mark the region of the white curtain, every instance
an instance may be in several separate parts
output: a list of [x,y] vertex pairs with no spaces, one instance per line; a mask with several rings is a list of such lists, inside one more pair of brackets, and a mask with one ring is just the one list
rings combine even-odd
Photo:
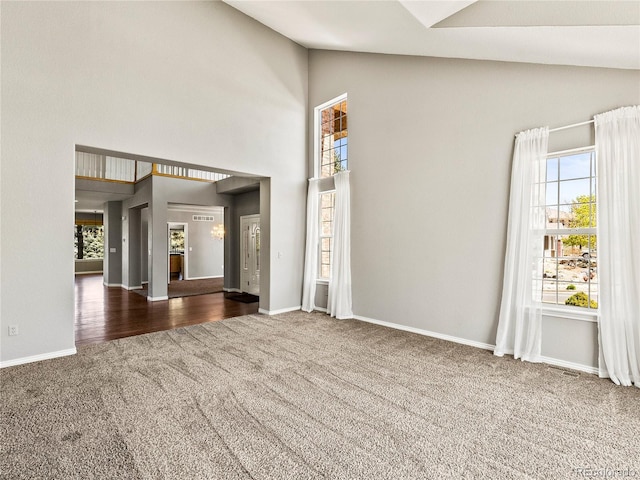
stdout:
[[306,247],[303,281],[303,289],[302,310],[309,312],[315,310],[315,297],[317,276],[318,260],[319,220],[319,179],[315,178],[309,180],[307,204],[307,224]]
[[610,377],[615,384],[640,387],[640,105],[618,109],[595,116],[596,150],[598,181],[598,245],[599,309],[600,377]]
[[331,264],[331,275],[328,294],[328,312],[331,316],[341,319],[352,318],[351,264],[350,253],[351,248],[350,229],[350,192],[349,171],[343,171],[334,175],[335,187],[335,199],[333,245]]
[[541,350],[541,302],[543,267],[543,246],[546,223],[545,206],[545,193],[546,161],[548,141],[548,127],[523,131],[516,136],[511,180],[504,276],[501,305],[494,354],[500,356],[513,353],[514,357],[533,362],[539,362]]

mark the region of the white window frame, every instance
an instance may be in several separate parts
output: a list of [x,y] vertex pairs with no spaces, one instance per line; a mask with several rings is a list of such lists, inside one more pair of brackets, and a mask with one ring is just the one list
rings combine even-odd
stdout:
[[[321,177],[321,134],[321,111],[333,105],[344,101],[348,101],[348,96],[346,92],[340,95],[319,105],[314,108],[314,175],[317,179]],[[316,283],[321,284],[328,285],[330,278],[322,277],[322,240],[326,238],[333,238],[333,227],[330,235],[322,235],[322,206],[321,195],[336,192],[332,186],[330,189],[320,191],[318,201],[319,206],[318,211],[318,244],[316,248],[318,253],[317,268],[317,276]]]
[[[597,323],[599,318],[599,309],[583,308],[574,306],[557,304],[542,303],[542,316],[570,319]],[[595,145],[588,146],[546,153],[546,160],[583,153],[591,153],[595,156]],[[597,235],[597,227],[592,227],[575,229],[567,228],[559,228],[554,230],[553,234],[557,236],[575,234],[580,234]],[[551,230],[545,229],[545,234]],[[596,198],[596,206],[597,204],[597,196]]]
[[347,100],[347,93],[344,93],[314,108],[314,175],[318,178],[320,178],[320,168],[321,163],[320,154],[320,112],[330,106],[337,103]]

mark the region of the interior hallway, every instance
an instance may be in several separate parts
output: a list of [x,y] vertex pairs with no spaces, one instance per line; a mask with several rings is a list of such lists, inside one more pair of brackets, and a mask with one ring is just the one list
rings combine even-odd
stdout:
[[102,274],[75,275],[75,336],[76,346],[88,344],[102,343],[114,339],[171,329],[254,313],[258,312],[258,303],[247,304],[224,298],[224,292],[171,299],[164,301],[148,302],[145,297],[118,287],[104,287]]

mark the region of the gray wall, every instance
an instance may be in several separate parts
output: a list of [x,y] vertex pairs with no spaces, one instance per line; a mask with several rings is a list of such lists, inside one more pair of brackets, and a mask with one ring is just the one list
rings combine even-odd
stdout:
[[80,260],[75,260],[75,274],[86,273],[97,273],[103,271],[103,259],[84,259]]
[[[269,205],[274,235],[270,240],[271,252],[282,249],[287,254],[277,261],[264,263],[266,281],[287,277],[287,283],[273,285],[264,304],[273,310],[299,306],[304,250],[304,189],[306,180],[308,52],[304,49],[221,2],[1,2],[1,119],[2,173],[0,181],[1,229],[0,276],[13,279],[0,286],[0,362],[74,349],[73,255],[69,245],[73,219],[75,144],[273,178]],[[40,283],[38,302],[32,302],[26,296],[35,277]],[[19,324],[20,336],[8,337],[5,325]],[[38,262],[24,262],[35,251],[42,253]],[[31,235],[40,230],[48,231],[46,236]]]
[[104,284],[110,286],[120,286],[123,282],[123,259],[126,255],[126,252],[122,250],[124,246],[122,241],[123,235],[121,215],[122,211],[122,201],[112,201],[104,203],[104,224],[105,228],[104,243],[104,252],[103,270]]
[[141,260],[141,283],[147,283],[149,278],[148,245],[148,226],[149,216],[148,211],[150,210],[146,207],[141,209],[141,225],[140,248],[141,253],[142,251]]
[[215,224],[224,223],[223,208],[218,209],[220,210],[210,214],[215,217],[213,222],[193,221],[193,215],[211,215],[197,210],[186,211],[169,209],[168,214],[168,222],[187,223],[188,241],[188,251],[185,257],[187,260],[186,279],[216,277],[222,277],[224,273],[224,240],[211,237],[211,230]]
[[[352,240],[353,310],[356,315],[451,336],[483,344],[494,345],[501,292],[511,165],[514,134],[525,129],[546,125],[553,127],[589,120],[595,114],[620,106],[640,103],[640,72],[632,71],[336,52],[310,51],[309,133],[312,140],[313,107],[347,91],[349,104],[349,156],[352,184]],[[570,361],[592,363],[595,338],[593,324],[572,320],[545,319],[543,354]],[[562,142],[552,139],[552,147],[573,142],[565,138]],[[311,141],[309,149],[310,169],[313,156]]]

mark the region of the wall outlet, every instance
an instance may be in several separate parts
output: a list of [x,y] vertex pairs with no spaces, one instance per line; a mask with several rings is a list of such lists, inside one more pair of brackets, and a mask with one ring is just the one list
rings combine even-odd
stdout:
[[9,336],[14,336],[18,335],[19,331],[18,330],[18,325],[9,325],[8,330],[8,331]]

